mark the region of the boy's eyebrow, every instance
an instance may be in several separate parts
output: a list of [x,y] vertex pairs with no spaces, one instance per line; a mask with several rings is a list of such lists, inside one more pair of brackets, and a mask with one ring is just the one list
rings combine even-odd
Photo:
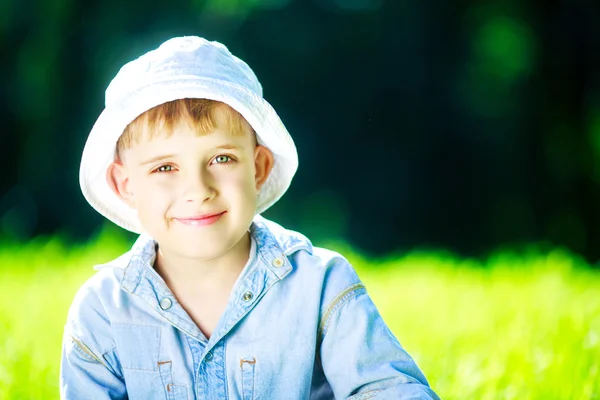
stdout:
[[[165,155],[161,155],[142,162],[139,164],[140,166],[153,163],[167,159],[175,157],[176,156],[172,154],[169,154]],[[239,148],[240,147],[232,144],[224,144],[219,146],[215,147],[216,150],[235,150]]]
[[152,163],[175,157],[171,154],[166,154],[168,155],[163,155],[151,158],[151,159],[142,162],[138,165],[144,165]]
[[224,145],[217,146],[216,149],[233,150],[238,149],[238,146],[236,146],[232,144],[222,144]]

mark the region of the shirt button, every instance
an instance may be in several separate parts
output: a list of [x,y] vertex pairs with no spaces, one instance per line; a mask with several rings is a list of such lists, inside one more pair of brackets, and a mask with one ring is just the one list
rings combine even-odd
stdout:
[[160,301],[160,305],[161,309],[166,310],[168,310],[172,305],[172,300],[169,298],[164,298]]
[[253,293],[249,291],[248,291],[243,294],[242,298],[244,301],[248,301],[252,300],[253,296]]
[[210,362],[213,358],[213,354],[210,350],[205,356],[205,360],[208,362]]
[[275,258],[272,263],[275,267],[279,268],[283,266],[284,264],[284,260],[281,258]]

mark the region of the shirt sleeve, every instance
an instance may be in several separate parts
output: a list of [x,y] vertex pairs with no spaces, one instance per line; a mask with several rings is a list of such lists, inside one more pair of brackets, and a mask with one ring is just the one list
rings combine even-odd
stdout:
[[127,391],[119,359],[112,335],[111,324],[105,310],[102,299],[99,295],[99,286],[101,281],[91,278],[78,291],[70,307],[64,331],[60,369],[60,398],[64,400],[87,399],[99,400],[116,399],[128,399]]
[[63,340],[60,377],[60,398],[64,400],[87,399],[101,400],[108,399],[127,399],[126,388],[123,379],[119,377],[110,364],[111,359],[115,360],[112,352],[101,355],[95,353],[84,343],[72,334],[69,329],[65,329]]
[[384,322],[362,283],[357,281],[344,289],[333,299],[322,318],[319,331],[321,343],[320,356],[325,375],[334,393],[336,399],[362,400],[369,399],[423,399],[440,400],[430,387],[424,375],[411,357],[403,348]]

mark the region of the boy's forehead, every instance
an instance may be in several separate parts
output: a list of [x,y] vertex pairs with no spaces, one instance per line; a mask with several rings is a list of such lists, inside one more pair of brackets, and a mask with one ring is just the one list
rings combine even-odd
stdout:
[[122,162],[138,164],[145,164],[143,161],[168,154],[172,156],[179,155],[190,155],[195,154],[203,157],[206,155],[221,151],[238,151],[242,152],[253,151],[256,145],[256,141],[250,138],[249,135],[236,135],[226,130],[217,129],[204,135],[198,135],[187,126],[182,125],[176,128],[169,134],[165,133],[161,134],[148,135],[144,135],[127,149],[122,152],[120,158]]
[[200,132],[194,127],[192,122],[182,121],[169,128],[165,127],[157,127],[153,129],[148,126],[144,127],[136,141],[141,144],[158,141],[165,142],[176,141],[183,137],[197,138],[204,142],[221,142],[225,141],[233,143],[244,144],[249,144],[256,142],[249,139],[253,138],[252,132],[244,130],[240,132],[234,131],[227,126],[218,125],[212,130],[204,132]]

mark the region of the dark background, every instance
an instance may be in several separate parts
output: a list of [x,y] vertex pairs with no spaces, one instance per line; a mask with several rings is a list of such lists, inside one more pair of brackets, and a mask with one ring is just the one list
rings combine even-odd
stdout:
[[103,106],[105,88],[121,66],[173,36],[197,35],[222,42],[252,67],[263,85],[265,98],[275,107],[295,140],[300,156],[300,168],[288,193],[265,215],[318,241],[343,238],[371,254],[422,247],[447,248],[462,255],[481,256],[500,247],[537,243],[547,246],[564,245],[594,262],[600,257],[600,1],[569,0],[557,1],[245,0],[142,1],[2,0],[0,4],[0,121],[1,125],[0,232],[1,240],[25,241],[37,235],[61,233],[84,241],[105,222],[86,202],[78,187],[78,166],[86,137]]

